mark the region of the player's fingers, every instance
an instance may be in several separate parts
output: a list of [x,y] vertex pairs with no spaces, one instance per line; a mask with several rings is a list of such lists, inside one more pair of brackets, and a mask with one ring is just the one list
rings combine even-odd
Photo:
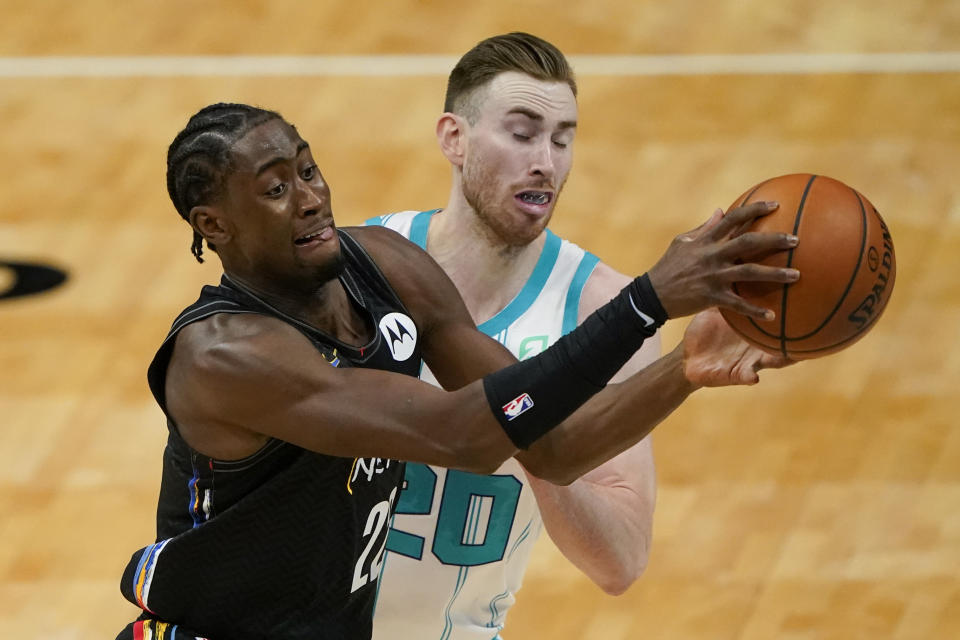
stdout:
[[775,355],[764,352],[757,363],[756,370],[776,368],[783,368],[796,362],[787,357],[779,354]]
[[748,231],[753,224],[753,220],[748,220],[743,223],[739,226],[731,231],[729,235],[730,238],[736,238],[742,235]]
[[721,257],[732,261],[738,259],[748,260],[761,258],[776,252],[795,248],[799,243],[798,237],[792,234],[777,232],[747,232],[724,243],[718,254]]
[[740,384],[749,385],[755,384],[759,382],[759,377],[756,365],[752,367],[744,367],[739,370],[739,380]]
[[725,214],[720,221],[705,233],[711,240],[718,240],[728,236],[736,229],[742,226],[750,224],[757,218],[770,213],[777,209],[780,204],[770,201],[761,201],[734,208]]
[[681,238],[692,239],[696,238],[704,234],[717,225],[724,218],[724,213],[721,208],[717,208],[711,215],[709,219],[694,229],[682,235]]
[[769,322],[775,320],[777,314],[772,310],[757,306],[749,303],[742,298],[731,293],[730,297],[726,297],[717,305],[730,309],[748,317]]
[[725,281],[730,283],[743,281],[760,282],[769,282],[787,284],[795,282],[800,279],[800,273],[797,269],[785,267],[777,267],[752,263],[744,263],[729,267],[723,271],[723,277]]

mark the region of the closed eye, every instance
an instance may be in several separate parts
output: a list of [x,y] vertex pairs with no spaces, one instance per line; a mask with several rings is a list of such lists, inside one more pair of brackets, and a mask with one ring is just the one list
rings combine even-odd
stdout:
[[265,192],[265,195],[269,197],[278,197],[282,195],[285,191],[286,187],[286,183],[280,183]]

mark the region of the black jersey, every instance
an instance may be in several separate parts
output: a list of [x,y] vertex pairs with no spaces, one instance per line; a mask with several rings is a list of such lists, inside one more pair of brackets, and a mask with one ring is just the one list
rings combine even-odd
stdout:
[[[369,638],[377,583],[389,522],[403,476],[403,462],[377,458],[344,458],[318,454],[275,438],[247,459],[228,461],[212,459],[189,448],[168,413],[169,435],[163,458],[163,473],[157,516],[157,542],[136,552],[125,570],[121,590],[126,598],[143,609],[146,615],[215,640]],[[176,335],[183,327],[216,313],[257,313],[279,318],[304,333],[331,366],[376,368],[416,376],[421,362],[416,327],[400,300],[371,258],[349,234],[339,231],[346,266],[340,278],[352,302],[374,329],[371,343],[355,348],[275,309],[225,276],[218,287],[205,286],[198,300],[179,316],[148,370],[151,389],[164,412],[166,372]]]

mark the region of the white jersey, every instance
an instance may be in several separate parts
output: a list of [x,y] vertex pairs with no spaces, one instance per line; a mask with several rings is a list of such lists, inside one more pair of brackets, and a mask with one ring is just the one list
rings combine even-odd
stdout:
[[[405,480],[388,538],[374,620],[374,640],[490,640],[497,637],[519,589],[533,546],[544,526],[535,500],[520,464],[511,458],[492,475],[487,476],[408,462]],[[519,360],[535,355],[577,326],[581,290],[599,259],[547,230],[545,244],[532,274],[516,297],[500,312],[477,328],[505,345]],[[425,249],[428,226],[436,211],[407,211],[373,218],[366,223],[392,228]],[[430,370],[424,366],[420,378],[438,385]]]

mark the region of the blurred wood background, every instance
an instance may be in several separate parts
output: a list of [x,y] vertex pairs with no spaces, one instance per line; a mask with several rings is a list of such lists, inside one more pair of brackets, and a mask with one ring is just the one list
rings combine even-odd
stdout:
[[[444,205],[450,173],[432,137],[446,82],[442,70],[399,76],[394,66],[356,75],[109,75],[89,55],[142,63],[138,56],[293,55],[441,55],[454,59],[487,35],[520,29],[545,37],[572,56],[601,55],[753,54],[776,62],[771,54],[954,53],[960,52],[960,3],[948,0],[669,2],[599,0],[573,7],[546,1],[451,3],[409,0],[390,2],[107,2],[1,1],[0,41],[0,260],[40,261],[69,271],[68,284],[46,294],[0,301],[0,638],[111,639],[137,612],[118,595],[120,571],[133,550],[152,540],[165,427],[146,387],[145,368],[175,315],[219,274],[215,259],[198,266],[189,253],[191,234],[166,198],[165,148],[195,110],[212,101],[246,101],[279,110],[303,132],[333,189],[335,213],[341,226],[387,211]],[[552,227],[627,273],[641,273],[658,258],[669,240],[765,177],[801,171],[828,174],[859,188],[880,209],[893,233],[898,259],[897,287],[885,316],[869,336],[844,353],[765,375],[757,388],[701,391],[655,432],[659,492],[652,557],[647,574],[622,597],[606,597],[542,539],[503,637],[606,640],[949,639],[960,637],[960,283],[956,275],[960,250],[960,69],[745,73],[608,75],[583,58],[576,160]],[[86,70],[55,75],[29,70],[43,64]],[[678,340],[684,324],[672,323],[664,335],[668,349]],[[13,279],[0,267],[0,290]]]

